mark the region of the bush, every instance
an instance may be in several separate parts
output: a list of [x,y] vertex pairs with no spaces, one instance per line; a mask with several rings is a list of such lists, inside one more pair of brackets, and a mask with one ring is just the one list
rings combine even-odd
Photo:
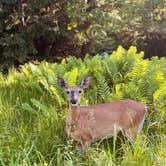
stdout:
[[[165,88],[166,80],[166,58],[159,59],[156,57],[150,60],[143,60],[143,52],[137,53],[137,49],[133,46],[127,51],[119,45],[118,49],[104,59],[102,59],[97,55],[92,58],[88,57],[83,60],[72,57],[63,60],[60,64],[54,63],[41,62],[37,65],[30,63],[23,66],[18,73],[15,69],[10,69],[8,77],[0,76],[0,135],[1,139],[0,144],[0,161],[1,165],[77,165],[133,165],[165,165],[166,133],[166,107],[165,103],[166,97],[166,92]],[[144,133],[141,137],[137,139],[134,149],[130,146],[126,140],[122,140],[119,135],[116,145],[113,143],[116,139],[110,139],[100,142],[94,143],[83,155],[79,156],[76,147],[74,147],[66,136],[65,127],[65,115],[68,107],[64,91],[57,86],[57,77],[64,77],[70,85],[76,84],[80,83],[81,79],[88,74],[92,77],[91,87],[84,92],[82,100],[82,104],[87,105],[95,104],[129,98],[134,99],[147,105],[148,109],[148,115],[144,127]]]

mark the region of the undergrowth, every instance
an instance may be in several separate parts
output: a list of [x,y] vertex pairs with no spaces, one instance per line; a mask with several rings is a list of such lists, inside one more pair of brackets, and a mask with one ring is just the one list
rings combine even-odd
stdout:
[[[143,52],[137,53],[136,48],[132,46],[128,51],[120,47],[108,57],[102,59],[97,55],[92,58],[88,56],[83,60],[72,57],[63,60],[60,64],[43,62],[36,65],[31,63],[22,66],[19,72],[12,68],[7,77],[0,75],[0,165],[9,166],[21,165],[26,166],[32,165],[47,166],[57,165],[58,166],[112,166],[116,165],[129,166],[159,165],[163,166],[166,165],[166,73],[166,58],[159,59],[155,57],[150,60],[143,59]],[[101,103],[114,101],[129,98],[136,100],[145,104],[148,109],[148,113],[143,130],[143,133],[138,137],[134,149],[124,137],[120,134],[110,139],[96,142],[81,155],[78,151],[78,147],[73,145],[67,136],[65,130],[65,119],[68,106],[64,92],[57,86],[57,77],[64,77],[70,85],[80,84],[81,79],[86,75],[90,75],[92,79],[91,85],[84,93],[82,99],[82,105],[91,105]]]

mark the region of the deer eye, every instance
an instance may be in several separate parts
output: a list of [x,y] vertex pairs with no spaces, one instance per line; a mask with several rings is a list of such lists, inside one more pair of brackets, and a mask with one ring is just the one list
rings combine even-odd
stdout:
[[82,92],[82,90],[78,90],[78,93],[81,94]]
[[70,91],[68,90],[65,91],[67,92],[65,93],[70,94]]

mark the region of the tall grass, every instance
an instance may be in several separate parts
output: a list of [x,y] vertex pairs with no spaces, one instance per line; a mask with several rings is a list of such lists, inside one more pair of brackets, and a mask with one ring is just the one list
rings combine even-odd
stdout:
[[[51,166],[57,165],[58,166],[111,166],[120,165],[124,166],[135,165],[133,166],[159,165],[163,166],[166,165],[166,104],[166,59],[153,58],[152,60],[142,60],[143,53],[136,53],[136,48],[132,47],[127,51],[120,47],[110,56],[103,59],[97,56],[93,58],[86,57],[84,61],[71,57],[67,60],[63,60],[61,64],[51,64],[44,62],[37,65],[29,64],[24,65],[18,73],[15,69],[11,69],[8,76],[0,76],[0,165],[9,166],[21,165],[26,166],[32,165]],[[91,75],[92,79],[91,87],[83,93],[82,104],[87,105],[117,100],[125,98],[131,98],[140,101],[148,106],[148,115],[142,132],[138,137],[134,147],[120,134],[110,139],[96,142],[82,154],[79,153],[78,146],[74,146],[66,134],[65,129],[65,120],[67,109],[67,103],[65,97],[65,93],[57,86],[56,81],[58,76],[64,77],[71,85],[79,83],[86,74]]]

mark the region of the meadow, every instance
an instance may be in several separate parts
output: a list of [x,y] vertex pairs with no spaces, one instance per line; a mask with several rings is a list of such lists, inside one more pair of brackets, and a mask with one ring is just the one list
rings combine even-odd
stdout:
[[[120,46],[112,54],[102,58],[98,55],[91,57],[87,55],[83,60],[72,57],[62,60],[61,64],[42,62],[29,63],[20,67],[19,71],[13,68],[11,68],[7,76],[0,74],[0,165],[5,166],[28,166],[32,165],[45,166],[113,166],[117,165],[124,166],[162,166],[166,165],[166,59],[154,57],[151,59],[143,59],[144,52],[137,53],[137,49],[132,46],[127,51]],[[65,119],[68,107],[65,93],[57,84],[57,78],[61,77],[65,78],[69,85],[79,84],[82,79],[85,75],[89,75],[93,78],[90,87],[84,91],[81,103],[83,105],[90,105],[107,102],[115,101],[128,98],[133,99],[145,104],[148,109],[148,114],[142,132],[137,138],[134,148],[120,133],[112,138],[93,143],[83,154],[79,154],[77,146],[74,146],[66,134],[65,127]]]

